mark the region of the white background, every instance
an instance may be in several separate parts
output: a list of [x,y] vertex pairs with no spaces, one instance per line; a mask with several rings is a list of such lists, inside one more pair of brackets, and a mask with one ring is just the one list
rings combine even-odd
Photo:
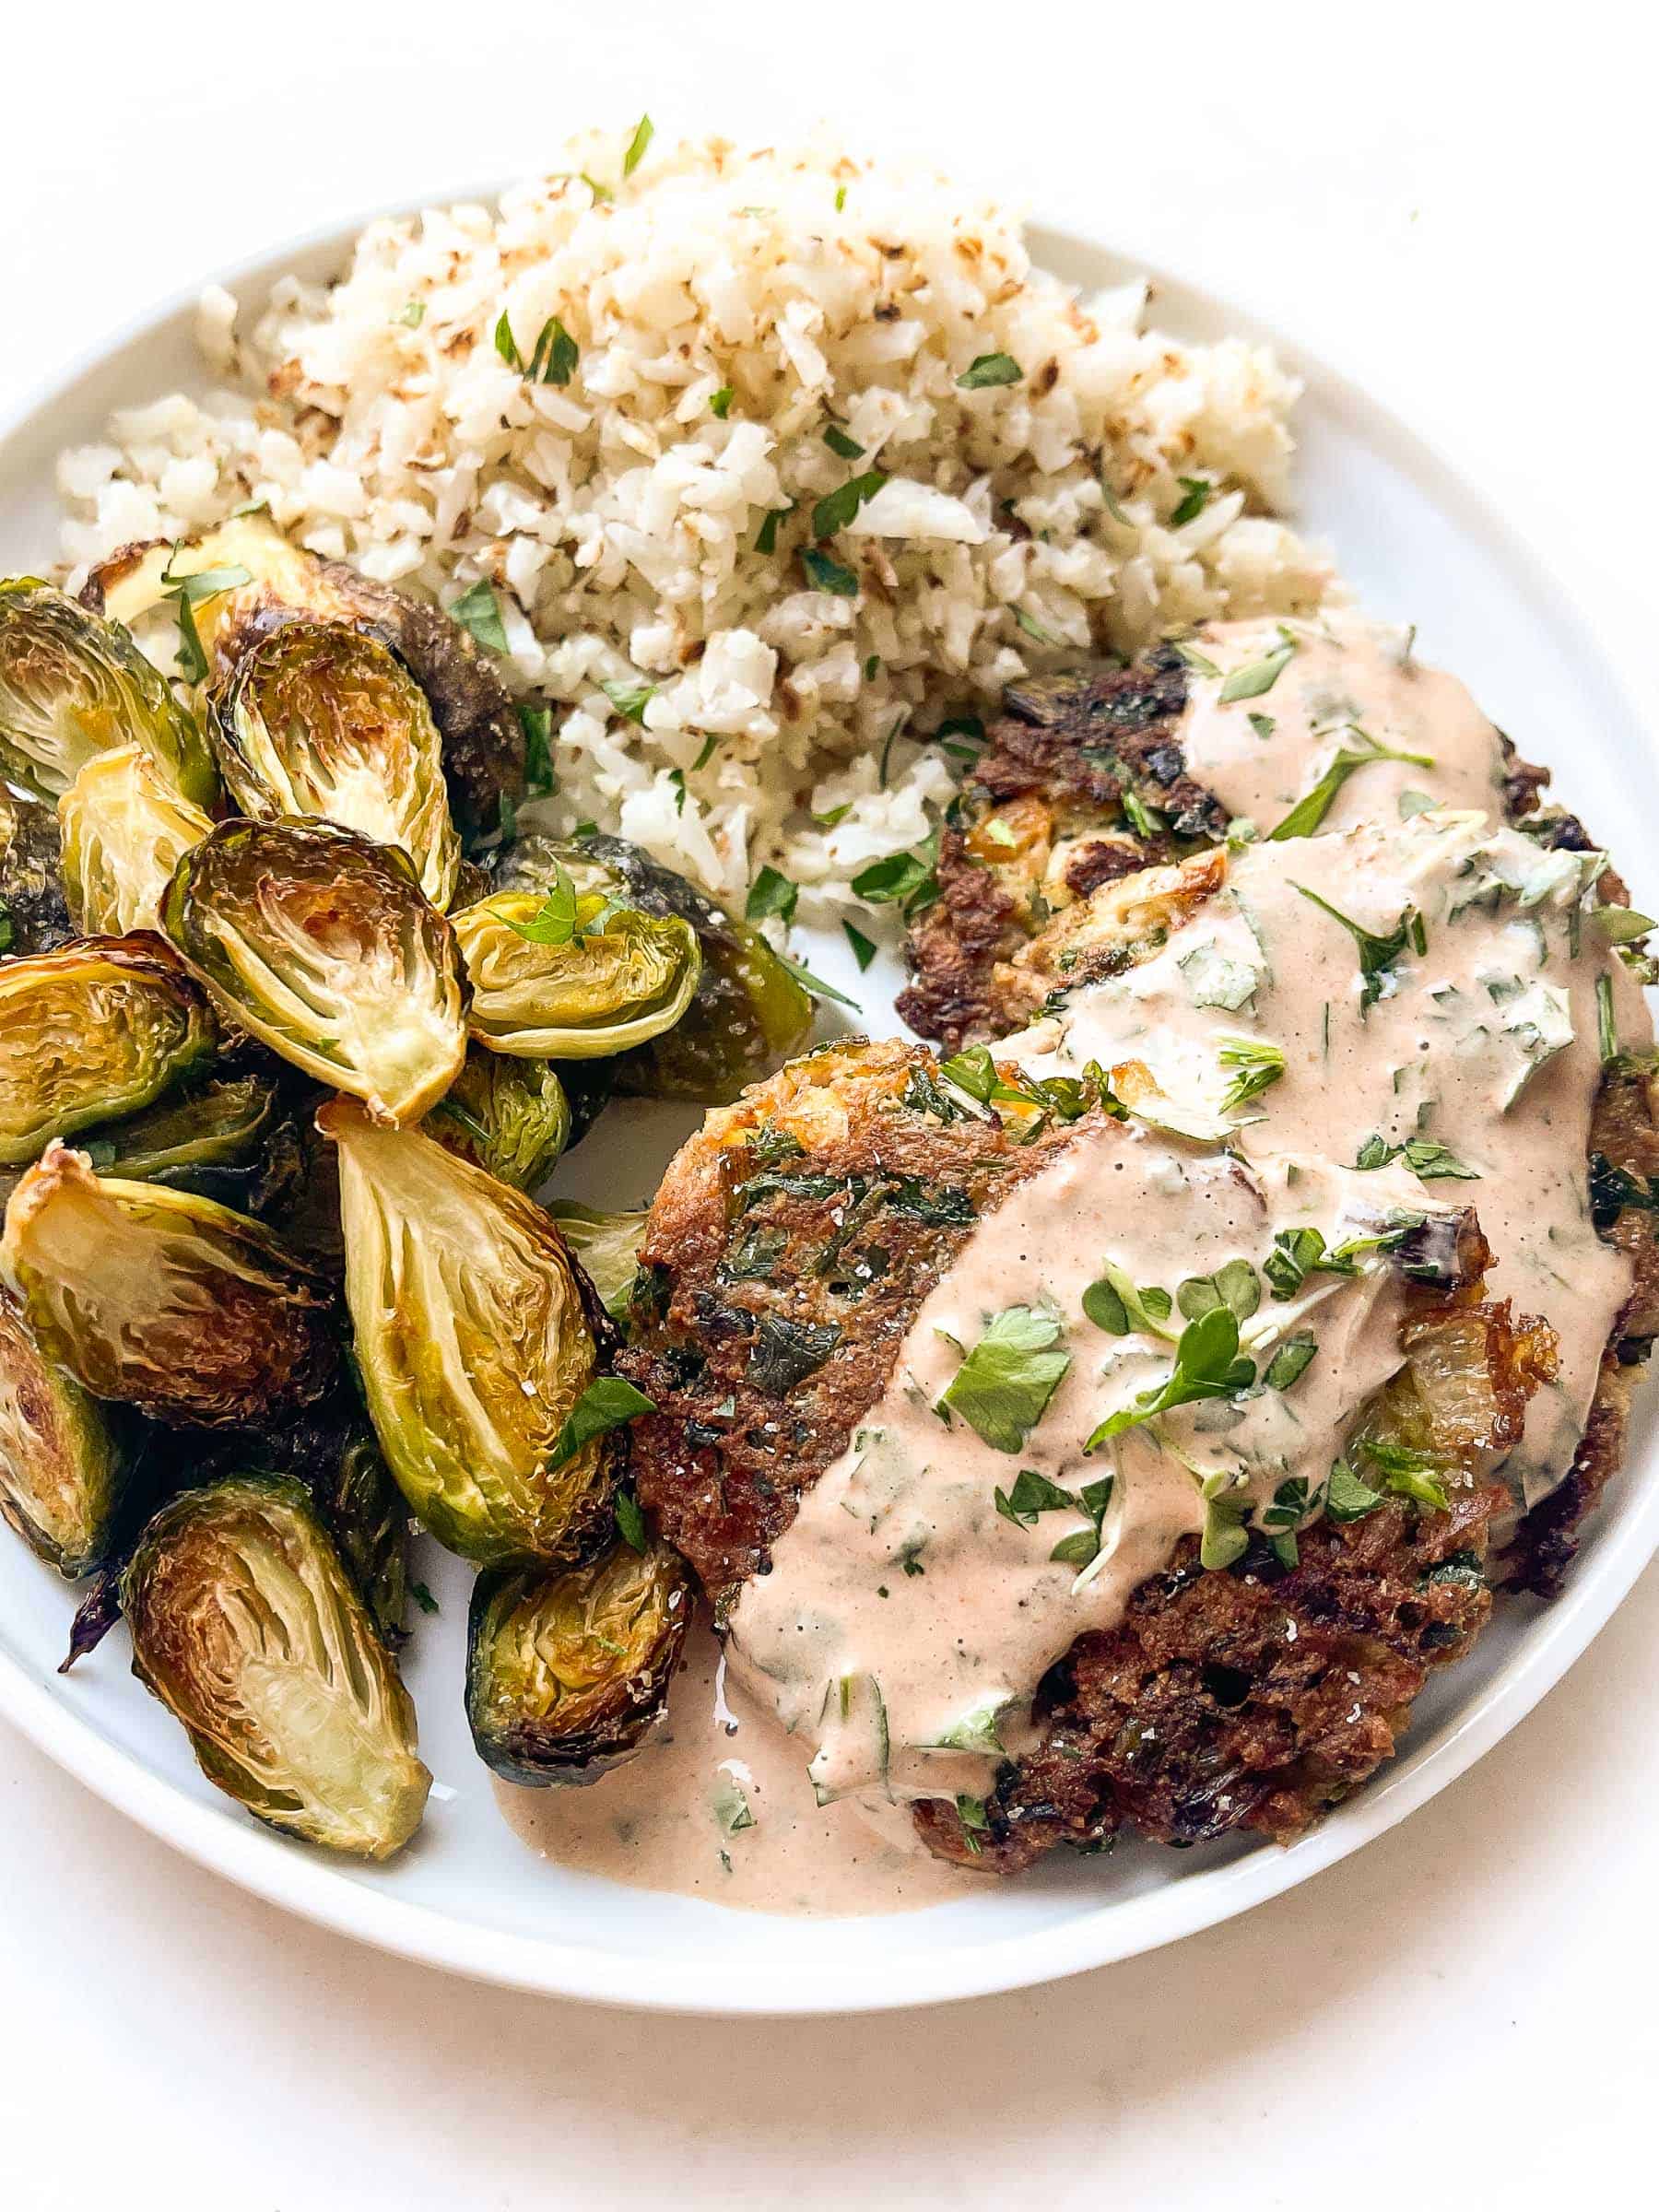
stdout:
[[[1659,1571],[1653,1571],[1569,1679],[1487,1760],[1403,1828],[1295,1893],[1177,1949],[1028,1995],[866,2021],[730,2025],[643,2018],[494,1993],[375,1956],[256,1905],[131,1828],[0,1728],[0,2206],[31,2212],[118,2197],[128,2212],[368,2212],[634,2204],[1194,2206],[1640,2201],[1659,2054],[1653,1868],[1659,1795]],[[0,413],[112,329],[216,268],[356,212],[547,165],[564,129],[590,122],[774,140],[828,116],[857,146],[916,150],[1233,297],[1358,377],[1482,483],[1592,608],[1639,700],[1653,698],[1652,280],[1656,120],[1629,7],[1521,8],[1170,4],[652,0],[139,10],[88,1],[8,11],[0,157]]]

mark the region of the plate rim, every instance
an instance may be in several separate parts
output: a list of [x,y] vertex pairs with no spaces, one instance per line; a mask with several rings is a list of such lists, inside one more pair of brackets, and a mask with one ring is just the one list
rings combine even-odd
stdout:
[[[1044,1927],[935,1952],[898,1947],[881,1968],[819,1966],[807,1987],[791,1986],[762,1960],[733,1961],[737,1982],[712,1991],[702,1962],[595,1949],[462,1920],[433,1906],[379,1892],[359,1874],[183,1791],[112,1741],[13,1655],[0,1649],[0,1713],[61,1769],[152,1836],[267,1904],[406,1959],[502,1987],[631,2010],[709,2018],[826,2017],[902,2010],[1037,1986],[1155,1950],[1285,1893],[1359,1850],[1451,1784],[1513,1729],[1562,1678],[1622,1602],[1659,1546],[1659,1479],[1631,1461],[1568,1589],[1529,1626],[1524,1644],[1441,1729],[1288,1849],[1262,1843],[1237,1859]],[[1588,669],[1636,730],[1646,727],[1606,631],[1572,588],[1402,410],[1369,391],[1341,367],[1221,292],[1035,210],[1023,229],[1033,260],[1106,258],[1160,289],[1200,302],[1238,335],[1271,345],[1282,362],[1432,500],[1470,524],[1527,599],[1545,600],[1575,666]],[[166,326],[192,314],[203,289],[217,283],[237,294],[325,251],[346,253],[367,222],[499,195],[495,185],[431,194],[396,208],[372,207],[288,239],[200,280],[94,341],[0,412],[0,449],[37,430],[52,448],[51,420],[85,382]]]

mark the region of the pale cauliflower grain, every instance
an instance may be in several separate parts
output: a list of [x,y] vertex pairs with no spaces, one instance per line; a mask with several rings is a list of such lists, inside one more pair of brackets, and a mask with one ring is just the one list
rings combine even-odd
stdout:
[[[766,860],[806,884],[818,917],[856,910],[849,881],[868,862],[922,842],[954,788],[947,762],[921,739],[950,713],[992,714],[1006,683],[1211,617],[1310,611],[1335,594],[1329,560],[1270,512],[1286,495],[1296,385],[1265,348],[1232,339],[1194,347],[1144,330],[1146,287],[1132,282],[1084,301],[1030,263],[1015,216],[929,173],[858,163],[830,145],[746,154],[720,143],[656,145],[631,178],[621,177],[622,139],[594,135],[491,209],[476,204],[371,223],[335,285],[278,281],[256,319],[215,287],[196,315],[211,395],[167,394],[115,416],[103,440],[59,461],[69,581],[128,541],[194,531],[254,500],[300,542],[447,605],[481,577],[496,588],[508,642],[507,682],[554,709],[557,791],[535,814],[558,830],[591,818],[735,901]],[[819,500],[872,468],[887,480],[820,549],[854,581],[850,596],[818,588],[803,563]],[[522,361],[555,315],[576,350],[568,382],[529,382],[496,348],[503,310]],[[957,382],[976,358],[1002,352],[1018,364],[1018,382],[967,390]],[[1215,485],[1203,514],[1171,531],[1183,476]],[[640,726],[617,712],[600,683],[653,691]],[[1016,606],[1061,642],[1046,646],[1014,620]],[[851,811],[829,832],[809,818],[845,804]]]

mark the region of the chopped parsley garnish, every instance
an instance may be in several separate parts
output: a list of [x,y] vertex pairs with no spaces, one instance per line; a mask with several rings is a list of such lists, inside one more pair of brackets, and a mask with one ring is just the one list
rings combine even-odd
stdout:
[[1351,1523],[1364,1517],[1382,1504],[1382,1494],[1366,1486],[1343,1459],[1333,1462],[1324,1494],[1324,1510],[1331,1519],[1340,1524]]
[[834,198],[834,208],[839,213],[844,209],[846,202],[848,187],[843,183],[838,187]]
[[1364,1171],[1378,1170],[1400,1159],[1420,1181],[1443,1180],[1479,1180],[1481,1171],[1464,1163],[1448,1147],[1432,1140],[1418,1138],[1392,1146],[1377,1134],[1365,1140],[1355,1159],[1356,1168]]
[[1277,1485],[1271,1502],[1260,1514],[1260,1524],[1273,1551],[1287,1569],[1293,1569],[1300,1563],[1296,1529],[1309,1512],[1312,1501],[1307,1478],[1292,1477]]
[[625,177],[631,176],[643,159],[654,135],[654,127],[649,113],[641,115],[634,130],[624,157],[623,172]]
[[1070,1354],[1056,1347],[1063,1333],[1057,1314],[1018,1304],[994,1316],[938,1401],[939,1410],[958,1414],[994,1450],[1017,1453],[1041,1419],[1057,1386],[1071,1366]]
[[801,559],[811,587],[841,597],[856,597],[861,588],[854,573],[831,557],[814,547],[802,549]]
[[1041,1513],[1046,1511],[1072,1511],[1076,1502],[1071,1493],[1033,1469],[1023,1468],[1007,1492],[999,1487],[994,1491],[995,1509],[1000,1515],[1023,1529],[1034,1527]]
[[1266,742],[1273,736],[1277,725],[1275,718],[1265,713],[1252,712],[1247,718],[1253,732],[1260,740]]
[[418,328],[424,321],[427,311],[427,302],[417,299],[412,299],[406,303],[397,319],[404,326],[413,329]]
[[1264,1379],[1268,1388],[1282,1393],[1288,1391],[1300,1377],[1316,1355],[1317,1346],[1313,1336],[1300,1333],[1283,1340],[1272,1355],[1265,1372]]
[[771,865],[761,866],[749,888],[746,903],[745,914],[747,921],[755,923],[775,916],[787,924],[794,918],[800,892],[796,884]]
[[959,1792],[954,1798],[966,1845],[975,1856],[982,1850],[977,1837],[989,1831],[990,1824],[983,1800]]
[[1589,1191],[1593,1221],[1598,1229],[1608,1227],[1625,1208],[1659,1212],[1659,1177],[1643,1179],[1615,1164],[1600,1152],[1592,1152],[1589,1161]]
[[956,380],[959,388],[971,390],[1010,385],[1022,380],[1023,371],[1018,363],[1006,352],[993,352],[977,357]]
[[[1298,640],[1281,628],[1282,643],[1260,660],[1233,670],[1223,681],[1219,696],[1219,703],[1231,703],[1263,696],[1271,690],[1299,649]],[[1253,726],[1257,718],[1252,715]],[[1212,668],[1208,673],[1219,673]]]
[[790,976],[813,997],[831,1001],[862,1012],[860,1002],[819,977],[804,964],[782,953],[774,951],[773,957]]
[[760,555],[771,555],[775,551],[778,524],[794,512],[795,502],[792,501],[784,507],[769,511],[761,524],[756,539],[755,550]]
[[1351,1277],[1358,1272],[1358,1260],[1369,1253],[1390,1250],[1410,1233],[1410,1223],[1377,1234],[1351,1239],[1328,1250],[1323,1233],[1316,1228],[1305,1227],[1276,1232],[1273,1249],[1263,1263],[1262,1271],[1276,1300],[1288,1300],[1298,1294],[1308,1273],[1324,1273]]
[[623,1541],[638,1553],[643,1554],[648,1549],[648,1538],[642,1512],[634,1494],[625,1489],[618,1489],[614,1500],[614,1514],[617,1529]]
[[853,894],[871,905],[896,904],[910,917],[935,902],[938,895],[936,866],[938,840],[936,830],[921,847],[907,853],[888,855],[867,865],[850,880]]
[[409,1594],[422,1612],[430,1615],[438,1615],[441,1610],[440,1604],[424,1582],[416,1580],[409,1583]]
[[1607,943],[1616,945],[1626,944],[1644,935],[1656,926],[1653,919],[1628,907],[1604,903],[1590,910],[1592,924]]
[[1184,494],[1170,516],[1170,528],[1180,528],[1198,517],[1207,506],[1216,488],[1207,478],[1181,477],[1177,479]]
[[814,813],[810,818],[816,826],[825,830],[830,830],[838,826],[852,812],[852,802],[847,802],[821,813]]
[[1147,806],[1131,788],[1124,786],[1121,793],[1121,806],[1125,818],[1137,834],[1145,839],[1151,839],[1160,834],[1166,826],[1162,815]]
[[1060,647],[1063,641],[1048,630],[1022,607],[1016,606],[1010,609],[1016,626],[1037,642],[1052,647]]
[[711,412],[719,419],[724,420],[727,418],[735,394],[735,387],[724,386],[712,394],[709,403]]
[[1202,677],[1219,678],[1222,673],[1215,663],[1192,645],[1182,641],[1171,641],[1172,649],[1184,665]]
[[1248,1549],[1249,1535],[1245,1523],[1251,1503],[1248,1489],[1233,1472],[1222,1469],[1207,1475],[1200,1481],[1200,1492],[1206,1503],[1206,1520],[1200,1541],[1200,1564],[1207,1571],[1221,1571],[1231,1566]]
[[1175,1335],[1160,1325],[1171,1317],[1174,1303],[1170,1293],[1157,1285],[1135,1286],[1128,1274],[1114,1262],[1107,1261],[1101,1277],[1086,1288],[1080,1302],[1087,1319],[1110,1335],[1124,1335],[1135,1330],[1172,1343]]
[[675,794],[676,814],[683,814],[687,797],[687,789],[684,771],[677,767],[668,771],[667,780]]
[[[587,1385],[561,1428],[545,1466],[549,1473],[563,1465],[591,1441],[631,1420],[639,1415],[655,1410],[655,1402],[620,1376],[600,1376]],[[623,1525],[619,1510],[618,1525]]]
[[1446,1511],[1450,1502],[1443,1484],[1432,1472],[1437,1463],[1429,1455],[1382,1439],[1361,1438],[1357,1448],[1381,1474],[1384,1491],[1408,1497],[1430,1511]]
[[579,347],[557,315],[549,316],[541,328],[528,361],[524,359],[513,335],[508,312],[503,309],[494,330],[495,349],[508,366],[519,371],[528,382],[567,386],[580,360]]
[[741,1786],[733,1775],[723,1771],[717,1778],[712,1794],[712,1808],[722,1831],[729,1838],[756,1826],[756,1817]]
[[1317,830],[1340,790],[1358,769],[1383,759],[1430,768],[1435,765],[1433,756],[1397,750],[1382,745],[1351,724],[1363,747],[1342,747],[1321,779],[1269,833],[1267,841],[1284,841],[1311,836]]
[[1235,1257],[1211,1276],[1186,1277],[1178,1287],[1175,1302],[1183,1317],[1190,1321],[1223,1305],[1241,1323],[1253,1316],[1261,1303],[1261,1282],[1255,1269],[1247,1260]]
[[526,797],[532,799],[547,795],[556,791],[558,786],[550,759],[551,711],[548,707],[520,701],[516,711],[525,739],[525,768]]
[[577,932],[578,899],[574,882],[561,864],[555,864],[554,882],[539,908],[528,922],[518,922],[503,912],[499,916],[514,934],[532,945],[553,947],[568,944]]
[[843,921],[842,929],[861,973],[867,971],[877,950],[877,945],[849,922]]
[[1604,974],[1596,982],[1599,1057],[1604,1067],[1615,1064],[1621,1056],[1613,1000],[1612,978]]
[[1257,1098],[1284,1076],[1286,1065],[1284,1053],[1279,1047],[1265,1041],[1228,1037],[1219,1040],[1218,1060],[1223,1068],[1234,1070],[1233,1079],[1219,1101],[1222,1112],[1229,1112]]
[[1345,915],[1318,894],[1295,882],[1291,886],[1348,932],[1358,947],[1361,979],[1360,1006],[1363,1014],[1383,995],[1384,983],[1393,980],[1394,964],[1408,947],[1420,957],[1427,952],[1427,932],[1418,909],[1408,906],[1387,936],[1372,933]]
[[1139,1393],[1131,1404],[1108,1416],[1091,1434],[1083,1449],[1088,1453],[1124,1431],[1194,1401],[1234,1395],[1257,1379],[1254,1362],[1240,1356],[1238,1320],[1224,1303],[1190,1321],[1179,1338],[1173,1368],[1161,1385]]
[[502,616],[495,590],[488,580],[480,578],[450,606],[449,613],[480,645],[496,653],[505,655],[509,649]]
[[1001,1073],[987,1046],[975,1044],[942,1063],[941,1074],[981,1104],[1006,1103],[1033,1106],[1045,1115],[1052,1112],[1065,1122],[1075,1121],[1086,1110],[1088,1100],[1088,1087],[1074,1078],[1053,1077],[1030,1081],[1008,1079]]
[[820,540],[827,539],[849,525],[864,504],[875,496],[888,480],[883,471],[872,469],[852,478],[817,501],[812,513],[813,535]]
[[175,578],[171,570],[180,549],[175,542],[160,578],[164,597],[176,600],[180,642],[177,657],[179,672],[187,683],[204,682],[208,673],[208,664],[195,622],[195,608],[208,599],[253,582],[251,571],[242,564],[231,564]]
[[657,687],[651,684],[630,683],[622,679],[602,679],[599,686],[618,712],[627,721],[637,726],[643,726],[646,709],[656,694]]
[[866,449],[836,423],[830,422],[822,432],[824,443],[841,459],[852,460],[862,458]]

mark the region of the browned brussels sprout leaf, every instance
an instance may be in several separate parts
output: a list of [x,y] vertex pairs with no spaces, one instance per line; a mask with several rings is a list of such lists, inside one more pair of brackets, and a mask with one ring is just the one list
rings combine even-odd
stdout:
[[815,1018],[812,999],[758,930],[734,918],[684,878],[622,840],[598,835],[571,841],[528,834],[503,850],[495,873],[500,888],[548,892],[562,867],[580,892],[600,895],[654,917],[677,916],[694,929],[702,957],[694,996],[681,1019],[671,1029],[628,1053],[618,1068],[618,1088],[642,1095],[689,1100],[703,1104],[730,1103],[745,1086],[771,1073],[805,1042]]
[[166,681],[118,622],[106,622],[48,584],[26,576],[0,582],[0,771],[37,794],[54,800],[66,792],[88,758],[120,744],[135,742],[152,757],[172,787],[199,806],[212,805],[218,785],[205,736],[174,698]]
[[131,1182],[154,1182],[211,1199],[244,1213],[264,1214],[283,1200],[300,1180],[305,1159],[301,1135],[290,1109],[274,1082],[260,1074],[214,1077],[199,1088],[162,1100],[129,1118],[100,1126],[77,1145],[98,1172]]
[[394,1855],[418,1828],[432,1778],[418,1755],[414,1706],[305,1489],[297,1483],[241,1477],[185,1493],[162,1508],[146,1527],[122,1580],[122,1606],[134,1642],[134,1671],[184,1726],[204,1773],[262,1821],[329,1849],[378,1861]]
[[161,900],[179,859],[213,830],[208,814],[179,794],[152,758],[139,747],[116,747],[88,760],[59,803],[65,894],[78,929],[84,934],[113,934],[159,929]]
[[488,1767],[514,1783],[536,1787],[593,1782],[635,1754],[665,1715],[670,1683],[680,1658],[693,1607],[690,1574],[677,1555],[660,1546],[641,1552],[621,1543],[591,1563],[568,1569],[530,1566],[488,1571],[478,1578],[470,1612],[467,1670],[467,1712],[475,1745]]
[[547,1178],[570,1140],[572,1112],[559,1073],[549,1062],[512,1058],[473,1046],[453,1088],[426,1118],[423,1127],[434,1139],[518,1190],[533,1191]]
[[599,894],[544,897],[533,892],[504,892],[453,917],[473,993],[470,1019],[474,1034],[492,1051],[521,1056],[572,1061],[620,1053],[671,1029],[692,1001],[701,964],[691,926],[677,917],[654,918],[631,910],[617,911]]
[[547,1206],[568,1244],[591,1278],[609,1315],[620,1324],[625,1321],[648,1216],[646,1211],[599,1212],[573,1201],[553,1200]]
[[405,852],[414,863],[423,890],[434,906],[445,908],[453,896],[460,856],[442,772],[441,742],[424,694],[390,650],[371,637],[338,623],[287,623],[249,648],[212,705],[209,729],[225,782],[241,811],[251,818],[321,817]]
[[88,1395],[71,1377],[45,1357],[18,1298],[0,1288],[0,1514],[46,1562],[70,1580],[85,1574],[106,1557],[113,1539],[134,1463],[132,1441],[118,1415]]
[[596,1297],[548,1217],[530,1200],[417,1131],[384,1129],[344,1099],[332,1101],[317,1118],[339,1149],[347,1289],[364,1395],[388,1462],[417,1516],[449,1548],[484,1562],[577,1557],[607,1518],[619,1452],[612,1435],[594,1436],[562,1459],[558,1451],[566,1423],[594,1380],[612,1331]]
[[423,897],[406,854],[325,821],[293,820],[256,823],[235,820],[222,824],[182,860],[163,903],[167,935],[240,1025],[317,1080],[363,1099],[376,1117],[394,1122],[414,1121],[441,1098],[459,1072],[465,1050],[465,990],[455,934]]
[[99,1178],[80,1155],[56,1143],[22,1178],[8,1202],[0,1261],[23,1295],[31,1324],[44,1349],[96,1396],[129,1403],[163,1423],[210,1428],[246,1427],[318,1398],[337,1371],[335,1300],[325,1279],[293,1255],[259,1224],[214,1202],[155,1184]]
[[123,938],[94,937],[0,966],[0,1163],[15,1165],[35,1158],[48,1142],[147,1106],[202,1065],[217,1047],[218,1030],[206,1000],[162,941],[143,934]]
[[20,957],[56,949],[76,934],[65,901],[60,832],[55,810],[42,802],[0,787],[0,956]]
[[524,795],[525,737],[508,691],[490,658],[465,629],[437,606],[293,546],[263,512],[232,517],[197,539],[178,546],[162,541],[127,546],[93,571],[82,595],[87,604],[133,627],[171,610],[168,594],[192,573],[246,571],[247,582],[206,599],[193,611],[210,678],[226,679],[252,643],[296,618],[354,626],[394,650],[425,694],[441,735],[453,818],[467,843],[494,838]]

